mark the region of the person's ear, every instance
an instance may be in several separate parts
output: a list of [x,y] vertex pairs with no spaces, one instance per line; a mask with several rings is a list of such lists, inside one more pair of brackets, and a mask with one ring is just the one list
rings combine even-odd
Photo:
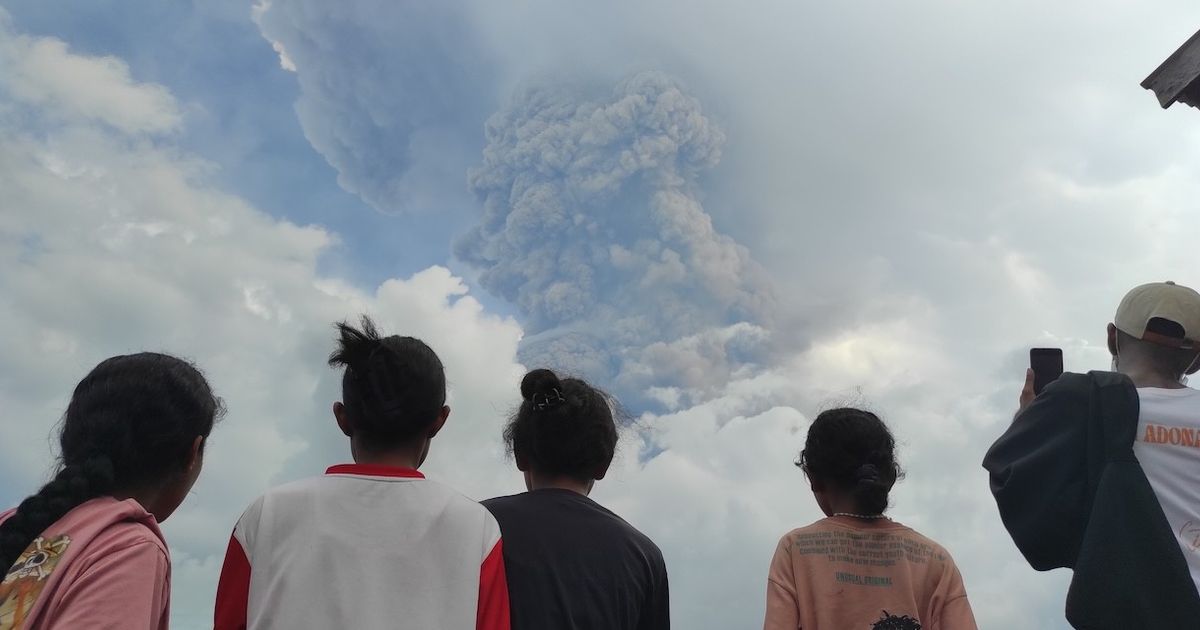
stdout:
[[188,473],[197,477],[203,465],[203,456],[205,439],[204,436],[197,436],[194,440],[189,453],[186,469]]
[[522,472],[528,472],[530,469],[528,458],[522,453],[518,452],[514,449],[514,457],[516,464],[518,470]]
[[353,437],[354,429],[354,424],[346,412],[345,406],[342,401],[338,401],[333,404],[332,409],[337,424],[342,433],[348,437]]
[[607,472],[611,465],[611,457],[608,462],[597,468],[591,475],[594,480],[602,480],[606,476]]
[[436,420],[429,427],[426,433],[426,439],[432,439],[437,435],[444,426],[449,416],[451,411],[449,406],[443,406]]
[[1117,329],[1113,323],[1109,323],[1107,326],[1107,344],[1110,354],[1115,357],[1118,353],[1117,338]]

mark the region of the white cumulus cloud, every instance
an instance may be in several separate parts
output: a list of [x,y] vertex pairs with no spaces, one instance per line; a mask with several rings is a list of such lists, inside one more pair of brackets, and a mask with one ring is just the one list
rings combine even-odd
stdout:
[[163,86],[136,82],[131,79],[127,63],[112,57],[91,57],[71,53],[66,43],[58,39],[45,37],[33,38],[13,33],[7,14],[0,12],[0,66],[5,70],[0,75],[0,89],[13,97],[37,106],[64,119],[81,119],[101,122],[127,133],[161,133],[176,130],[182,122],[182,115],[173,96]]

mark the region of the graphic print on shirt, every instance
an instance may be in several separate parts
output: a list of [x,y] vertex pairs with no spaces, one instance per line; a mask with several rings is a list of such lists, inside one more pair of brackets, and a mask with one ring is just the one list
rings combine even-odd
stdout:
[[832,577],[836,582],[869,587],[889,588],[893,586],[892,577],[885,575],[872,575],[872,569],[884,569],[895,566],[901,558],[912,564],[926,564],[932,558],[944,563],[946,557],[932,546],[907,537],[897,536],[889,532],[879,532],[865,533],[835,530],[809,532],[796,536],[794,542],[796,553],[803,555],[813,555],[826,556],[827,562],[848,565],[845,570],[835,571]]
[[906,615],[902,616],[889,615],[888,611],[884,610],[880,619],[873,624],[871,630],[922,630],[922,627],[918,620]]
[[1200,523],[1192,520],[1189,520],[1180,527],[1178,534],[1184,546],[1185,550],[1195,553],[1200,552]]
[[42,536],[34,540],[26,550],[21,554],[0,583],[0,630],[9,630],[22,627],[26,618],[72,540],[66,535],[61,535],[47,542]]

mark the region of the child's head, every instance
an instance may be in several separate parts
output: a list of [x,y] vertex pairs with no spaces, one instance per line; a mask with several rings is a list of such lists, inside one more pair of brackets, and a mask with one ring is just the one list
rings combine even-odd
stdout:
[[525,374],[520,387],[523,401],[504,431],[504,437],[521,471],[549,478],[568,478],[582,482],[603,479],[614,456],[618,435],[609,397],[580,379],[572,378],[561,379],[551,370],[538,369]]
[[[839,408],[822,412],[813,422],[808,432],[805,446],[797,463],[809,478],[819,503],[823,501],[823,494],[839,494],[853,499],[854,513],[865,515],[880,515],[887,509],[889,492],[902,473],[895,458],[895,440],[886,425],[874,413],[852,408]],[[822,509],[829,511],[823,503]]]
[[110,358],[100,363],[76,386],[62,423],[60,437],[62,469],[50,483],[21,503],[16,513],[0,526],[0,567],[9,567],[35,537],[68,512],[85,501],[102,496],[136,497],[160,521],[166,520],[181,503],[201,472],[204,443],[223,407],[203,376],[194,366],[178,358],[158,353],[142,353]]
[[427,454],[428,442],[440,429],[450,411],[446,406],[446,380],[442,363],[432,349],[419,339],[396,336],[381,337],[372,321],[364,315],[360,330],[345,323],[338,323],[339,337],[338,346],[329,359],[330,366],[345,366],[342,383],[343,399],[333,407],[342,431],[350,437],[356,453],[384,453],[419,445],[421,461]]

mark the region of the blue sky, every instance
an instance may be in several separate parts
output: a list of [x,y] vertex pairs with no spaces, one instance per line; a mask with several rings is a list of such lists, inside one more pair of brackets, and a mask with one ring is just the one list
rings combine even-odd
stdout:
[[1137,83],[1200,25],[1200,10],[1189,1],[965,4],[952,1],[802,5],[785,2],[500,3],[464,0],[425,5],[380,0],[162,3],[96,2],[70,8],[42,2],[0,0],[0,219],[0,326],[19,333],[0,340],[0,396],[14,421],[0,424],[0,504],[14,504],[53,468],[52,429],[72,385],[103,356],[139,349],[163,349],[196,359],[229,404],[198,487],[166,529],[175,561],[175,626],[204,628],[226,533],[248,501],[271,484],[319,471],[349,456],[326,411],[337,395],[337,375],[325,367],[333,321],[369,311],[388,329],[428,340],[448,365],[454,413],[426,468],[478,499],[518,490],[521,484],[497,437],[524,368],[545,363],[586,373],[627,401],[638,418],[625,432],[616,468],[595,495],[661,544],[672,574],[673,615],[687,629],[754,628],[760,621],[764,572],[778,536],[818,515],[792,462],[809,418],[831,404],[849,402],[877,408],[896,430],[908,477],[895,491],[892,515],[944,544],[959,562],[982,627],[1059,628],[1067,574],[1035,574],[1020,558],[998,522],[978,461],[1011,415],[1029,346],[1060,345],[1071,369],[1104,368],[1103,328],[1122,293],[1136,283],[1170,278],[1197,287],[1193,250],[1200,169],[1200,113],[1180,106],[1164,112]]

